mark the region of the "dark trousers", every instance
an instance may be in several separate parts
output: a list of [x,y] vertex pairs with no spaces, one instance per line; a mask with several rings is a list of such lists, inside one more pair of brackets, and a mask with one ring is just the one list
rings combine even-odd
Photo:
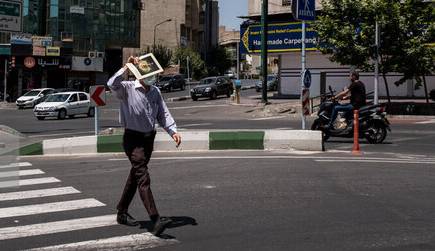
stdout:
[[151,157],[156,132],[144,133],[126,129],[123,138],[123,145],[125,152],[131,163],[131,169],[128,177],[125,186],[122,196],[117,206],[118,212],[127,212],[130,204],[137,190],[139,190],[139,194],[144,205],[150,217],[151,216],[157,216],[158,213],[150,186],[150,177],[147,166]]

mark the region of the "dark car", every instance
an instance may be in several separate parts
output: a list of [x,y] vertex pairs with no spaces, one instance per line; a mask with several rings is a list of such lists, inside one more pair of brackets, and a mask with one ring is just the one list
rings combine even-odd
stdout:
[[[268,75],[267,78],[267,91],[277,91],[278,89],[278,77],[274,75]],[[259,92],[261,91],[262,87],[262,81],[258,81],[255,86],[256,91]]]
[[195,101],[202,97],[207,97],[212,99],[216,99],[220,95],[225,95],[229,98],[233,92],[233,85],[231,81],[226,77],[209,77],[201,80],[199,85],[191,89],[191,98]]
[[160,90],[170,92],[175,89],[185,90],[186,82],[184,77],[182,76],[184,75],[167,75],[159,78],[155,85],[160,89]]

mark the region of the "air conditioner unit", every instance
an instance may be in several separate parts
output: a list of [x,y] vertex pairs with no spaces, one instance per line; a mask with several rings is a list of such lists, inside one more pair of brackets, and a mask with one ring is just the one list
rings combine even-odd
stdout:
[[96,55],[97,58],[104,58],[105,54],[104,52],[97,52]]
[[91,58],[95,58],[97,56],[97,52],[95,51],[89,51],[88,53],[88,57]]

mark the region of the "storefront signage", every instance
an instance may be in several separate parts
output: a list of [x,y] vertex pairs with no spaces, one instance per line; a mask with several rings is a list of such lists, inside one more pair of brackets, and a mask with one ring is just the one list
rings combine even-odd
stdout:
[[103,72],[103,58],[97,58],[77,57],[72,57],[72,70],[75,71],[86,71]]
[[20,2],[13,2],[9,0],[0,0],[0,31],[6,31],[21,32],[22,30],[22,3]]
[[7,56],[11,55],[11,47],[8,45],[0,45],[0,55],[7,55]]
[[52,46],[53,44],[53,39],[52,37],[36,36],[32,36],[32,40],[33,46],[44,46],[42,47],[48,46]]
[[32,36],[31,34],[21,33],[13,33],[11,34],[10,43],[13,44],[30,45],[32,45]]
[[84,7],[76,6],[70,6],[70,13],[79,14],[85,15],[83,14],[85,14],[85,10]]
[[42,58],[38,59],[38,65],[42,66],[40,67],[53,66],[58,66],[59,64],[59,59],[55,58],[47,58],[43,59]]
[[33,56],[45,56],[46,54],[46,49],[45,47],[37,46],[33,46]]
[[46,47],[46,56],[60,56],[60,47]]
[[[274,53],[301,51],[302,34],[301,29],[301,23],[278,23],[268,25],[268,52]],[[252,25],[241,29],[241,36],[240,49],[242,54],[261,53],[261,39],[262,27],[259,25]],[[306,41],[306,50],[317,50],[318,37],[317,33],[311,28],[309,23],[307,23],[307,29],[305,43]]]
[[25,58],[24,59],[24,65],[25,67],[30,69],[34,67],[36,63],[35,58],[31,57],[27,57]]

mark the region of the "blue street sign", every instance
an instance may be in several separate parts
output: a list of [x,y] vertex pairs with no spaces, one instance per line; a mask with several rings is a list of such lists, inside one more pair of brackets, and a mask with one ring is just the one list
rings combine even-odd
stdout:
[[[268,53],[297,52],[301,51],[302,38],[301,29],[302,26],[300,22],[295,23],[273,23],[268,25]],[[261,25],[251,25],[248,27],[241,27],[240,54],[255,54],[261,52],[261,37],[262,29]],[[310,23],[307,23],[306,39],[305,40],[307,51],[313,51],[317,50],[318,44],[318,36],[316,31],[311,27]]]
[[309,70],[307,69],[306,69],[303,74],[303,83],[305,87],[306,88],[310,88],[312,80],[311,74]]
[[235,80],[234,83],[235,83],[235,87],[237,88],[241,88],[241,80]]
[[295,19],[300,20],[310,21],[311,20],[315,20],[315,0],[292,0],[292,12],[294,16]]

